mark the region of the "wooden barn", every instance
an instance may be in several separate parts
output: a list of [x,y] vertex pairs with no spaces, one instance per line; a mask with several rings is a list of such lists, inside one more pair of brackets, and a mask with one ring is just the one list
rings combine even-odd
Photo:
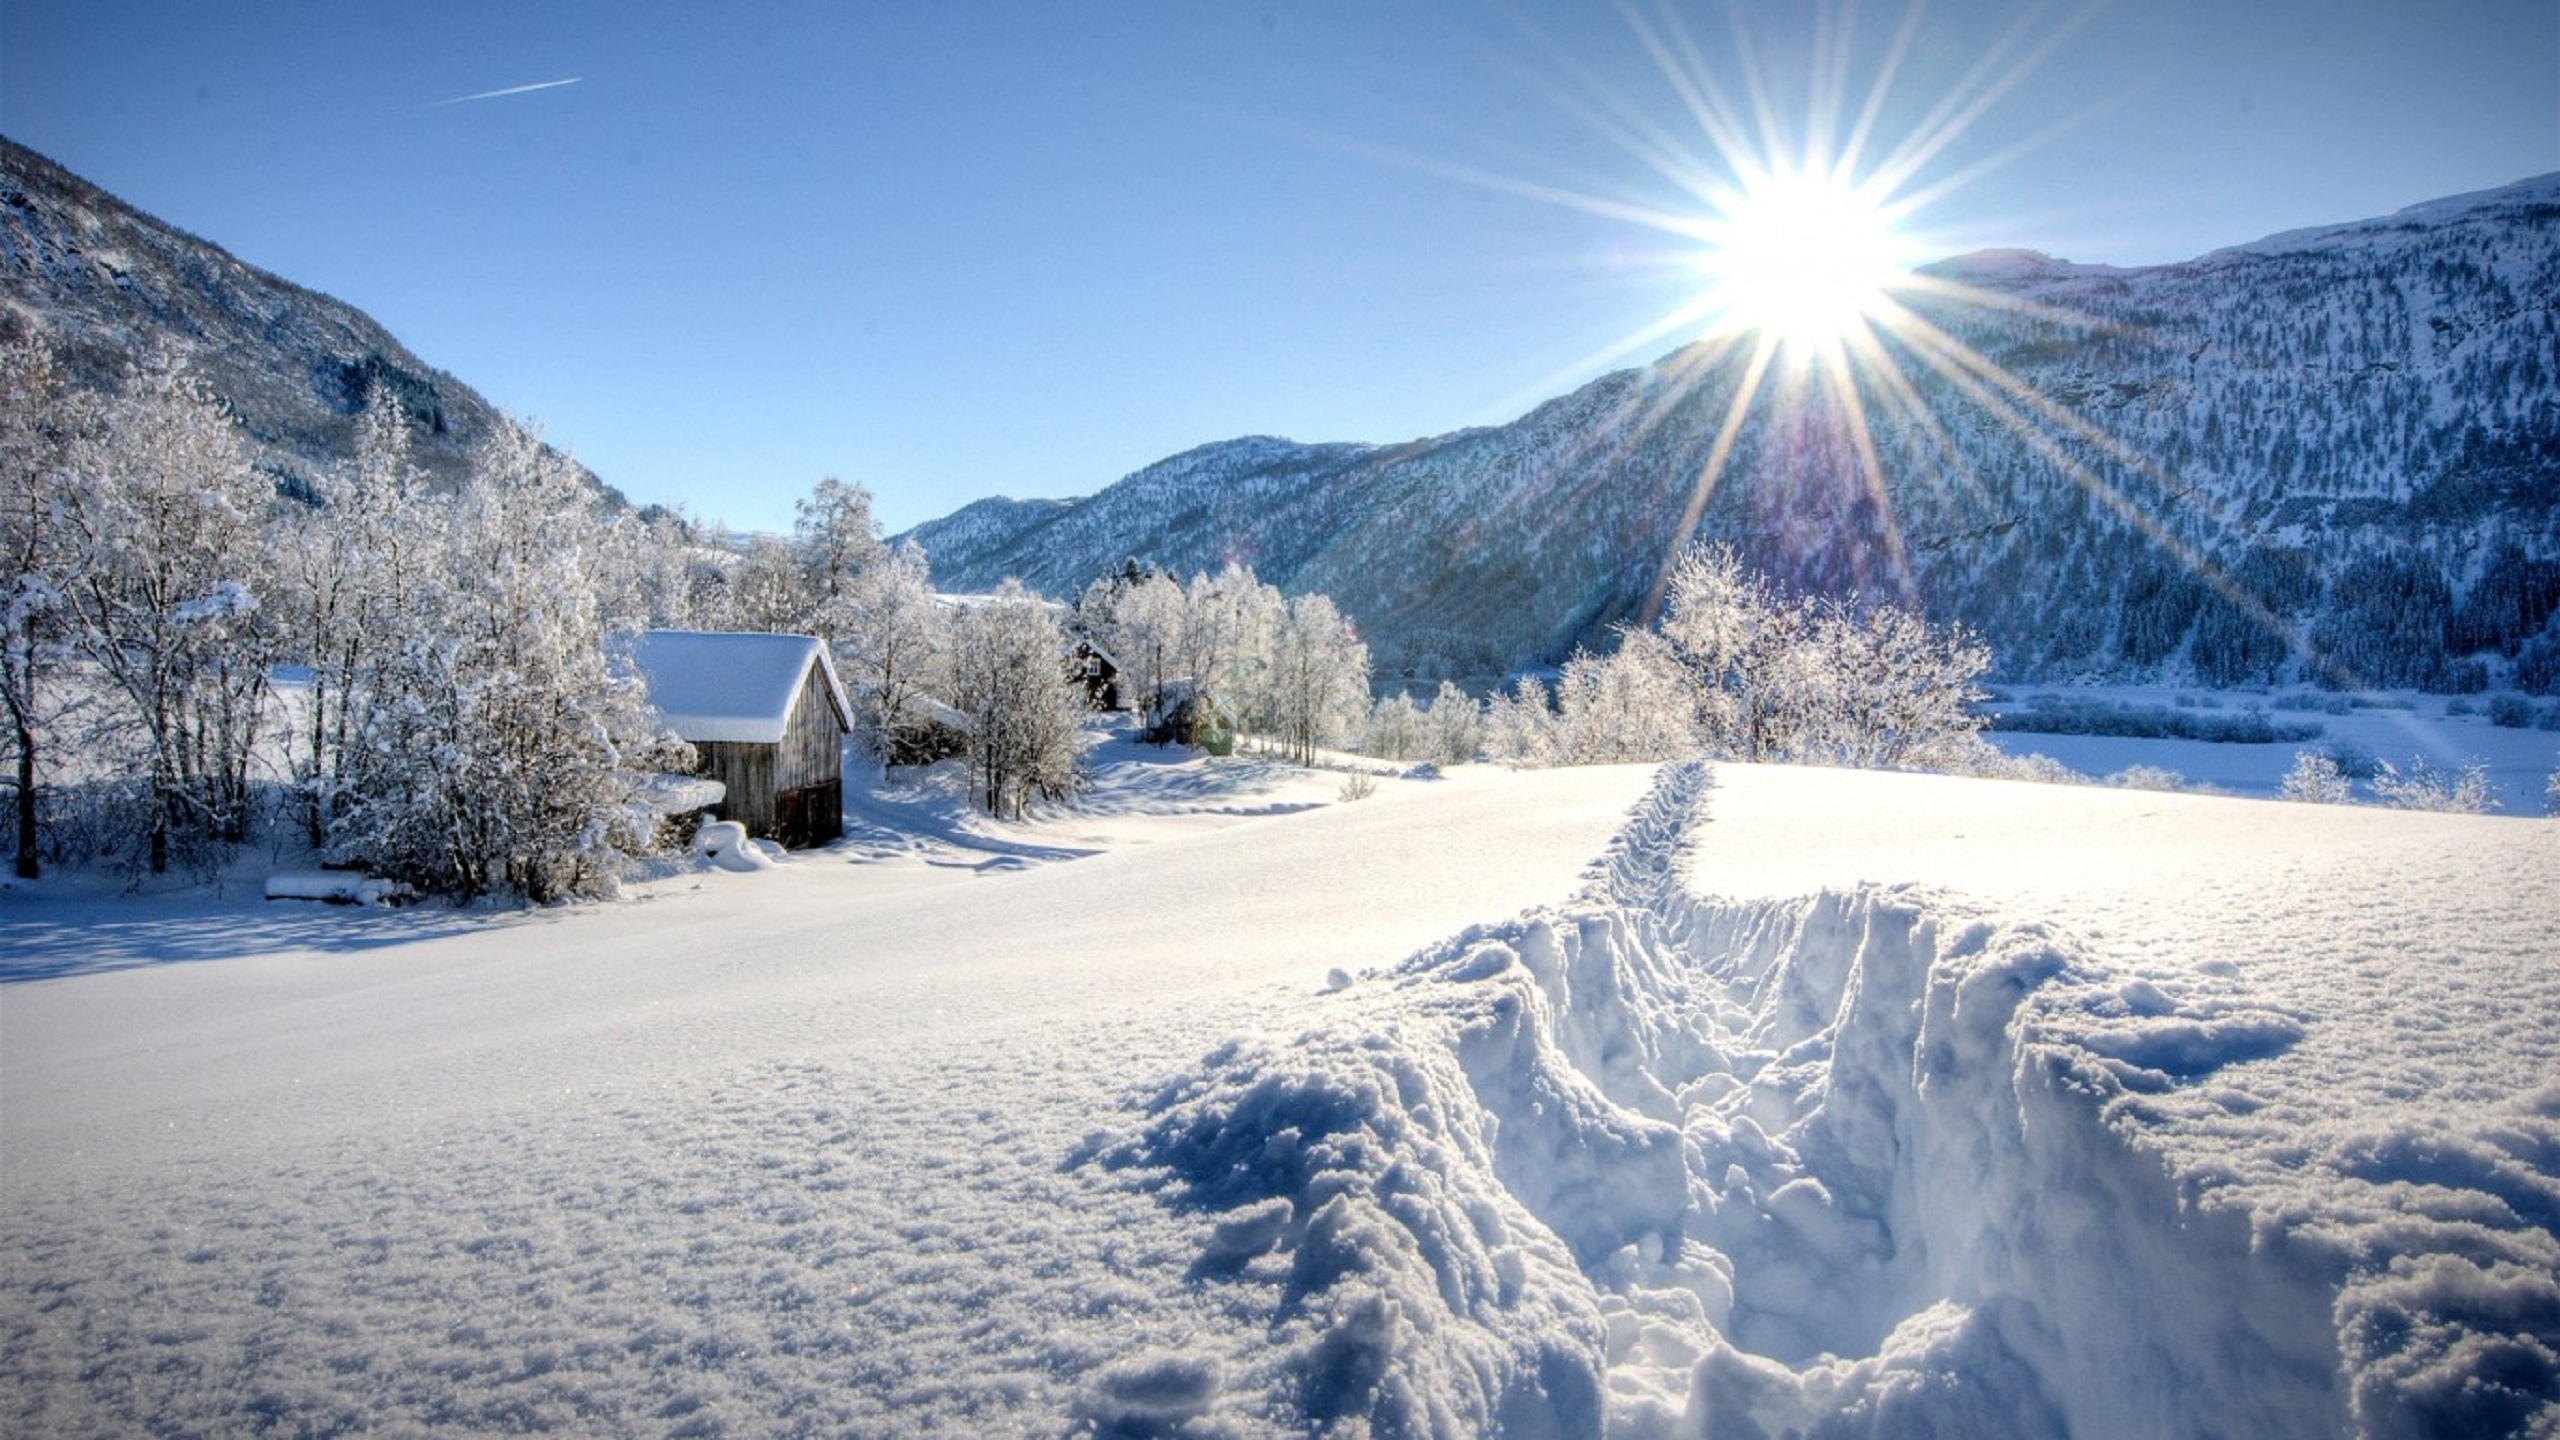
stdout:
[[697,749],[697,773],[722,782],[727,792],[715,814],[792,849],[824,844],[842,835],[841,743],[851,729],[851,711],[825,644],[810,636],[658,630],[636,636],[631,653],[663,722]]

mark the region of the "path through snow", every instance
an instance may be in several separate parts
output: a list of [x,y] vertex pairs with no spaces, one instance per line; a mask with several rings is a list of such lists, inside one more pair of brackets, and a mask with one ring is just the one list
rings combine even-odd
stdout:
[[[1332,1422],[1439,1435],[2532,1434],[2560,1421],[2560,1002],[2554,824],[1805,769],[1464,772],[1301,815],[1063,816],[1015,835],[1026,868],[989,874],[851,848],[758,873],[669,880],[643,902],[480,925],[424,913],[363,917],[368,937],[415,924],[414,944],[265,954],[0,988],[0,1366],[11,1433],[368,1428],[440,1432],[1292,1434]],[[0,923],[60,946],[85,910],[0,910]]]

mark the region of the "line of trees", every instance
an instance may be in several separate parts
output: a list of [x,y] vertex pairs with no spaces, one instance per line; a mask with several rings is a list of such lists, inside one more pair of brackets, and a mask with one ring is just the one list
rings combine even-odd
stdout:
[[689,750],[660,731],[633,675],[614,669],[602,639],[609,626],[644,618],[615,603],[636,593],[644,527],[607,505],[566,458],[513,425],[491,436],[456,493],[432,492],[410,452],[408,427],[387,393],[360,417],[353,463],[309,486],[310,500],[282,498],[230,413],[178,355],[149,358],[103,400],[69,388],[51,351],[33,337],[0,351],[0,555],[7,565],[0,673],[10,724],[16,874],[33,879],[47,858],[104,861],[138,873],[211,869],[262,826],[295,826],[321,853],[466,899],[498,891],[539,900],[598,892],[653,841],[651,812],[635,798],[652,773],[690,764]]
[[1624,629],[1612,654],[1579,653],[1566,663],[1553,690],[1531,676],[1487,702],[1483,723],[1486,750],[1497,760],[1524,765],[1639,762],[1699,755],[1882,768],[1974,768],[1980,750],[1977,682],[1989,665],[1989,650],[1960,627],[1942,628],[1893,605],[1854,606],[1826,598],[1789,598],[1722,545],[1684,553],[1666,583],[1663,613],[1655,626]]
[[1242,565],[1230,564],[1215,576],[1197,574],[1186,584],[1134,562],[1088,586],[1075,607],[1075,625],[1116,658],[1128,702],[1150,726],[1162,725],[1175,698],[1211,697],[1237,727],[1268,742],[1283,758],[1311,764],[1318,749],[1354,740],[1369,714],[1370,655],[1352,623],[1322,593],[1287,597]]
[[0,669],[16,874],[33,879],[50,860],[209,874],[255,833],[290,834],[319,854],[466,900],[491,893],[545,900],[601,893],[659,838],[645,795],[655,774],[691,767],[690,749],[663,731],[609,634],[657,627],[810,633],[828,640],[846,683],[860,745],[885,765],[967,749],[991,811],[1074,789],[1081,695],[1066,666],[1068,639],[1053,608],[1015,590],[984,606],[946,606],[933,594],[922,552],[884,544],[865,488],[829,477],[799,503],[791,534],[739,539],[671,512],[613,506],[568,458],[511,423],[487,440],[457,490],[432,487],[411,453],[412,421],[385,389],[358,415],[352,458],[338,471],[280,488],[224,405],[177,355],[149,358],[109,397],[78,390],[38,337],[0,349]]

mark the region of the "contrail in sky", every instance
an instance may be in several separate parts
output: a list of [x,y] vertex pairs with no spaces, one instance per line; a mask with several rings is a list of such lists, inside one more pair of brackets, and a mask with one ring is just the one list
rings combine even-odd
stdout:
[[455,97],[431,103],[430,108],[516,95],[577,84],[583,77],[561,79],[522,85]]

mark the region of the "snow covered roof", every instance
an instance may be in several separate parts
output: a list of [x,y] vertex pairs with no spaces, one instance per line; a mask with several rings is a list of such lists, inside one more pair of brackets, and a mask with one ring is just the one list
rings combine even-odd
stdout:
[[779,743],[785,733],[791,707],[813,665],[819,669],[839,725],[849,728],[851,711],[825,644],[811,636],[732,632],[650,630],[633,637],[630,653],[662,718],[683,739],[693,742]]

